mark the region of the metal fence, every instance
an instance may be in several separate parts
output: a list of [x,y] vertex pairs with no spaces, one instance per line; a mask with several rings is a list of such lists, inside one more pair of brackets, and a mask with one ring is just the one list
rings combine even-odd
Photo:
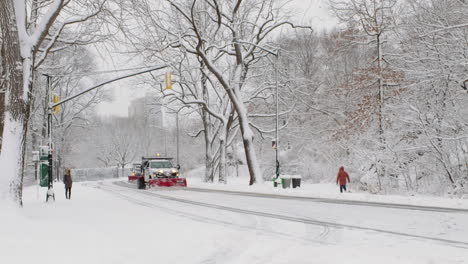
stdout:
[[123,168],[125,169],[115,167],[113,168],[83,168],[71,169],[71,174],[73,178],[73,181],[77,182],[84,181],[97,181],[107,179],[125,177],[130,174],[130,168]]

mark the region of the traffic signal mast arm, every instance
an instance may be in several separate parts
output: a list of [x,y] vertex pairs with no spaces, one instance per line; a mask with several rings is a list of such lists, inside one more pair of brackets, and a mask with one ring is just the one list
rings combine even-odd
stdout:
[[58,102],[50,104],[50,108],[52,109],[52,108],[60,105],[73,99],[93,90],[100,87],[111,83],[117,81],[127,78],[146,73],[151,72],[157,70],[163,69],[168,67],[167,65],[164,65],[156,67],[147,70],[127,75],[122,76],[105,82],[99,84],[80,92],[74,95],[68,97]]

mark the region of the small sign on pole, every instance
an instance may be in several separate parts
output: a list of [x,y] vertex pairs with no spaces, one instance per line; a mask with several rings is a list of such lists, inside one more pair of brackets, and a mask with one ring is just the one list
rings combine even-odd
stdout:
[[166,72],[165,76],[166,88],[167,89],[172,89],[172,76],[171,72]]
[[32,160],[33,162],[37,162],[40,161],[40,156],[39,151],[32,151]]
[[272,148],[275,149],[277,148],[277,142],[274,140],[272,140]]
[[[53,102],[54,104],[60,101],[60,100],[59,96],[55,95],[53,95]],[[60,106],[56,106],[54,107],[53,108],[53,113],[55,114],[59,113],[60,109]]]
[[47,161],[48,160],[49,148],[48,146],[40,146],[39,149],[39,160],[43,161]]

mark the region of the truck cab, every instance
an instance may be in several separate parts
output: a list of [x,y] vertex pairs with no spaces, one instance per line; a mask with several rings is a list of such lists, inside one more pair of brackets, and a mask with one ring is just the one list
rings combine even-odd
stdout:
[[145,182],[151,179],[162,178],[179,178],[179,171],[180,167],[179,165],[175,166],[172,162],[172,158],[164,158],[156,157],[158,158],[150,157],[142,157],[142,167],[144,172]]

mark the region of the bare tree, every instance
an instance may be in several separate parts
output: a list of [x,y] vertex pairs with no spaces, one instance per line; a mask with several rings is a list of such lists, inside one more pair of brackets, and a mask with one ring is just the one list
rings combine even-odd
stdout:
[[[339,1],[330,0],[332,8],[339,19],[344,22],[359,25],[359,31],[354,33],[362,33],[360,44],[370,45],[374,45],[375,49],[375,58],[372,58],[371,67],[366,68],[361,72],[361,76],[357,78],[357,86],[364,87],[377,87],[377,96],[371,95],[365,96],[362,105],[366,107],[357,110],[356,115],[361,115],[365,112],[372,113],[375,106],[377,110],[375,113],[378,123],[378,142],[380,146],[380,151],[385,151],[386,142],[384,134],[384,123],[385,117],[384,110],[385,100],[388,86],[394,85],[391,79],[388,78],[387,68],[384,48],[386,43],[385,34],[393,28],[394,24],[394,14],[397,8],[397,0],[361,0]],[[377,172],[379,180],[386,174],[386,170],[381,158],[377,158]],[[376,101],[373,100],[376,96]]]
[[[468,68],[466,64],[468,48],[466,44],[468,23],[468,19],[465,14],[468,10],[468,5],[465,1],[451,0],[424,1],[412,0],[406,4],[407,15],[403,18],[397,32],[401,46],[401,55],[392,60],[406,73],[407,82],[406,87],[410,91],[409,98],[404,99],[410,110],[407,120],[411,120],[412,128],[418,136],[414,139],[420,146],[416,161],[420,163],[424,161],[436,166],[421,166],[420,173],[430,170],[438,171],[441,175],[445,175],[449,184],[456,188],[465,185],[468,179],[468,169],[465,162],[467,154],[466,149],[467,142],[463,135],[467,133],[466,128],[467,120],[463,106],[468,98],[464,89],[464,83],[468,75]],[[431,156],[434,160],[429,162]]]
[[[228,96],[237,115],[250,175],[250,184],[254,184],[256,180],[261,174],[253,142],[254,136],[248,116],[248,110],[243,98],[250,91],[247,85],[251,68],[262,58],[276,52],[266,44],[265,40],[274,30],[283,25],[291,25],[286,17],[282,16],[276,1],[267,0],[259,1],[236,1],[232,3],[226,3],[218,1],[193,1],[189,3],[176,1],[168,1],[173,11],[187,27],[181,28],[175,27],[165,32],[170,41],[171,46],[196,55],[201,59],[211,75],[217,80]],[[229,74],[223,74],[224,69],[228,69]]]

